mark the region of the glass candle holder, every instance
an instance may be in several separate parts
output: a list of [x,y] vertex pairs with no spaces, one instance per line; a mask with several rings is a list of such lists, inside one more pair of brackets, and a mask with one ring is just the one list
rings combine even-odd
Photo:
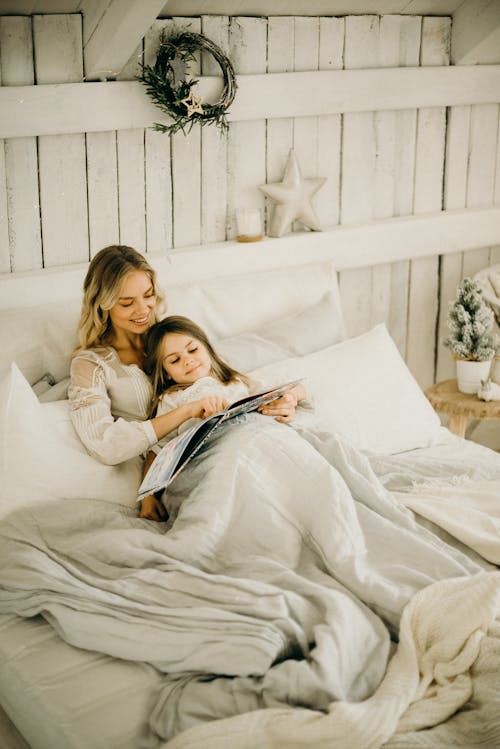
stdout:
[[262,217],[261,210],[256,208],[249,208],[247,209],[240,209],[236,211],[237,236],[236,237],[237,241],[242,242],[251,242],[263,240]]

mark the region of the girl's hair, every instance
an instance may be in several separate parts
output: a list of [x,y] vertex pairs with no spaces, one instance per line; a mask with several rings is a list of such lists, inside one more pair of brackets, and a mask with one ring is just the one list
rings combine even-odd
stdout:
[[240,380],[247,385],[249,384],[248,378],[231,367],[219,357],[205,333],[198,325],[188,318],[183,316],[169,316],[151,326],[144,337],[144,369],[151,378],[153,386],[153,404],[152,413],[154,413],[160,397],[164,392],[170,389],[182,389],[188,386],[177,383],[169,377],[163,366],[163,356],[160,349],[165,335],[171,333],[187,335],[203,344],[209,353],[211,364],[211,374],[221,382],[225,384]]
[[122,283],[127,275],[135,271],[142,271],[148,275],[151,280],[156,298],[155,321],[164,306],[164,297],[157,285],[156,274],[154,270],[143,256],[131,247],[123,245],[111,245],[100,250],[91,261],[84,280],[81,314],[78,329],[79,345],[74,353],[80,350],[95,347],[106,344],[109,340],[112,330],[112,325],[108,311],[117,303]]

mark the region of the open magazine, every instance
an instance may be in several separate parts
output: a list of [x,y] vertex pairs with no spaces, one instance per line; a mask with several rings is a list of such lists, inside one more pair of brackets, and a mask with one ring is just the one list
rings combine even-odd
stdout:
[[221,411],[201,421],[166,443],[154,460],[139,488],[138,500],[164,488],[174,479],[187,463],[199,450],[203,444],[219,425],[236,416],[256,410],[260,407],[280,397],[301,381],[296,380],[260,393],[247,396],[234,402]]

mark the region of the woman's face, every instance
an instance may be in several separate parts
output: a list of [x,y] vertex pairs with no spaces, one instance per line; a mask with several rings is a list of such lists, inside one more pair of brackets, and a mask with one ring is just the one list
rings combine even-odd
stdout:
[[156,304],[156,297],[154,293],[153,283],[146,272],[138,270],[128,274],[123,281],[119,293],[119,298],[115,305],[109,310],[109,314],[115,334],[122,332],[129,334],[143,334],[154,321],[154,312]]
[[204,345],[198,340],[189,335],[177,333],[169,333],[164,336],[161,346],[161,351],[163,367],[170,379],[179,384],[191,384],[201,378],[209,375],[211,371],[211,361],[209,353]]

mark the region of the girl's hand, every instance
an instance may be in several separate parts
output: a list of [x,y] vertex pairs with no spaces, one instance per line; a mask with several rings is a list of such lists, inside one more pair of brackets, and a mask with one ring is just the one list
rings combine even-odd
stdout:
[[260,413],[274,417],[278,422],[287,423],[293,421],[298,400],[292,389],[279,398],[258,409]]
[[192,418],[198,418],[205,419],[221,411],[229,405],[229,401],[227,399],[217,396],[211,396],[200,399],[189,404],[192,410],[191,415]]
[[141,500],[139,511],[139,517],[160,522],[168,520],[168,513],[160,500],[154,495],[148,495]]

